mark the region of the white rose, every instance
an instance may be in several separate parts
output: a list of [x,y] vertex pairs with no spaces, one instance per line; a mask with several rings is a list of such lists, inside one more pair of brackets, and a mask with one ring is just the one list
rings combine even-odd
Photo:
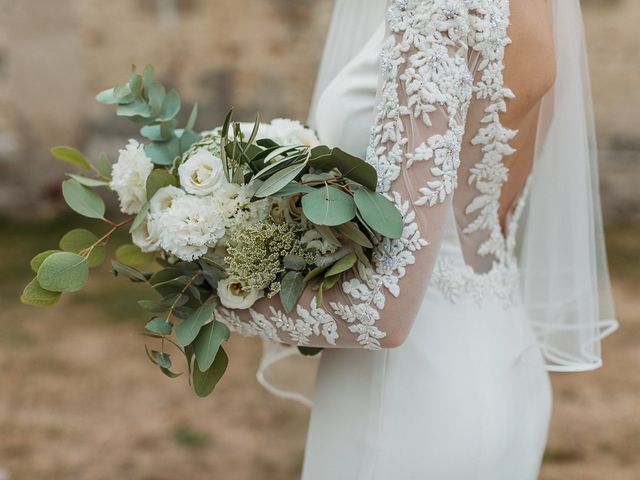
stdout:
[[166,186],[166,187],[159,188],[150,201],[150,214],[156,214],[164,211],[171,207],[175,199],[185,195],[184,191],[174,186]]
[[159,236],[158,223],[152,215],[149,215],[146,221],[144,222],[136,229],[131,234],[133,243],[137,246],[144,252],[154,252],[158,250],[160,241]]
[[132,139],[125,148],[120,150],[118,161],[113,165],[112,178],[110,184],[110,188],[117,193],[119,198],[121,211],[127,214],[137,214],[146,200],[146,182],[149,175],[152,171],[154,167],[152,162],[146,155],[144,151],[144,146]]
[[174,198],[169,207],[159,213],[152,214],[152,218],[157,224],[159,243],[163,250],[185,261],[192,261],[204,255],[210,247],[214,247],[225,234],[225,219],[222,214],[219,202],[211,197],[201,197],[190,195],[184,195]]
[[217,292],[221,303],[224,307],[232,309],[247,309],[254,305],[256,301],[264,296],[263,291],[256,289],[252,289],[248,291],[243,290],[241,284],[232,278],[221,279],[218,283]]
[[181,186],[189,193],[202,196],[210,194],[223,185],[228,183],[225,176],[222,160],[205,149],[198,151],[181,165],[178,169]]

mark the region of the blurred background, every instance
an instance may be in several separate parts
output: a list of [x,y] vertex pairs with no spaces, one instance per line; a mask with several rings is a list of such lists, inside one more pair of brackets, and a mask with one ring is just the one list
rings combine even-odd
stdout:
[[[56,309],[43,310],[24,307],[16,299],[31,276],[27,262],[35,253],[55,246],[62,233],[82,222],[76,215],[64,215],[59,189],[65,166],[49,157],[49,147],[61,144],[75,145],[93,159],[104,149],[113,159],[128,137],[136,133],[125,120],[116,120],[112,110],[94,102],[95,93],[127,78],[130,65],[153,64],[161,81],[181,91],[185,113],[196,99],[200,105],[200,129],[219,125],[228,106],[233,105],[241,118],[251,118],[257,109],[267,118],[282,116],[305,119],[333,1],[327,0],[181,0],[0,0],[0,433],[0,480],[76,479],[83,480],[246,479],[299,479],[309,411],[304,407],[270,396],[257,385],[254,376],[260,353],[258,341],[234,338],[229,347],[232,364],[214,396],[201,401],[189,389],[184,378],[170,381],[145,359],[141,331],[146,315],[134,302],[149,293],[108,275],[106,266],[82,293],[66,297]],[[637,480],[640,469],[640,185],[640,40],[640,3],[636,0],[583,0],[590,51],[601,155],[602,187],[610,261],[622,330],[604,344],[605,368],[591,373],[554,375],[555,407],[542,480]]]

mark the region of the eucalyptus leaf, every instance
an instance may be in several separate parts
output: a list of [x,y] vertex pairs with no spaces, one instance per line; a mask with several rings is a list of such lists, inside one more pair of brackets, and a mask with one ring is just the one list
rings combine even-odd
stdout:
[[153,363],[163,368],[168,369],[172,366],[172,362],[170,358],[170,355],[166,353],[153,350],[149,351],[147,348],[147,354]]
[[150,116],[152,112],[149,105],[139,100],[134,101],[134,102],[126,104],[119,104],[117,108],[117,115],[125,117],[134,117],[138,116],[142,117],[146,117]]
[[45,307],[53,305],[58,302],[61,295],[61,293],[47,290],[41,287],[36,277],[24,288],[24,289],[20,298],[21,302],[28,305]]
[[88,266],[86,258],[71,252],[56,252],[45,259],[40,266],[38,270],[37,277],[38,282],[43,289],[55,292],[74,292],[80,290],[85,284],[88,278]]
[[142,205],[142,206],[131,225],[128,233],[132,233],[140,227],[146,220],[149,212],[150,206],[149,200]]
[[180,156],[180,148],[179,139],[174,137],[170,140],[165,142],[154,142],[144,147],[145,153],[152,161],[154,164],[166,166],[172,165],[176,157]]
[[338,248],[342,246],[341,242],[339,240],[336,236],[331,227],[323,225],[316,225],[315,227],[325,241],[329,242],[332,245]]
[[386,237],[396,239],[401,237],[404,226],[404,222],[401,214],[393,203],[386,198],[381,194],[365,188],[360,188],[354,193],[354,198],[358,211],[367,225],[380,234]]
[[193,107],[186,125],[185,128],[186,131],[193,131],[198,115],[198,104],[194,103]]
[[108,186],[109,182],[104,180],[87,177],[73,174],[66,174],[71,178],[75,180],[79,183],[85,186],[89,187],[93,187]]
[[105,203],[99,195],[93,191],[82,185],[74,179],[70,179],[63,182],[62,187],[63,196],[66,202],[72,210],[88,218],[103,219],[106,210]]
[[159,82],[153,81],[146,85],[145,86],[147,93],[149,106],[150,106],[152,111],[156,116],[160,114],[164,102],[166,97],[166,91],[164,87]]
[[211,394],[228,367],[228,357],[223,348],[220,348],[213,363],[210,368],[203,372],[198,368],[193,368],[192,378],[194,390],[199,397],[205,397]]
[[164,99],[161,110],[161,116],[163,120],[170,120],[174,118],[180,110],[181,106],[180,98],[178,94],[175,90],[171,90]]
[[99,240],[97,236],[88,230],[84,229],[74,229],[63,236],[59,243],[60,247],[63,251],[86,255],[82,254],[86,249],[93,248],[87,258],[88,266],[94,268],[102,264],[106,255],[106,248],[104,243],[95,245]]
[[98,171],[102,176],[106,178],[110,178],[112,174],[112,165],[106,153],[102,152],[99,156],[96,163],[96,167]]
[[323,349],[318,347],[308,347],[298,346],[298,349],[301,355],[311,357],[317,355],[322,352]]
[[48,257],[54,253],[61,251],[59,250],[48,250],[43,252],[39,253],[31,259],[30,264],[31,269],[35,272],[37,273],[38,270],[43,261]]
[[336,273],[336,275],[327,276],[323,279],[322,284],[322,290],[325,291],[329,290],[329,289],[333,288],[340,279],[340,275]]
[[230,329],[223,323],[216,320],[203,326],[200,330],[194,342],[194,348],[198,370],[205,371],[209,369],[213,363],[221,344],[229,338],[230,334]]
[[355,253],[351,253],[342,258],[332,265],[326,273],[324,277],[329,277],[334,275],[338,275],[350,269],[355,265],[357,261],[357,257]]
[[268,177],[256,192],[255,196],[259,198],[264,198],[272,195],[276,193],[293,181],[306,167],[306,163],[295,164],[283,169]]
[[171,174],[168,170],[162,169],[154,169],[148,177],[146,182],[146,186],[147,198],[149,200],[153,197],[158,190],[162,188],[170,185],[177,186],[178,182],[175,176]]
[[288,271],[281,280],[281,285],[280,298],[284,309],[286,313],[290,313],[294,309],[305,289],[305,284],[303,276],[301,272]]
[[319,266],[310,271],[304,278],[304,281],[307,282],[319,276],[325,271],[327,270],[328,266]]
[[275,197],[288,197],[300,193],[308,194],[314,192],[314,188],[304,184],[293,182],[295,183],[290,183],[271,195]]
[[332,186],[325,186],[314,190],[314,192],[303,196],[302,203],[304,215],[312,222],[318,225],[324,225],[333,226],[345,223],[353,219],[356,213],[356,206],[352,196]]
[[175,332],[178,343],[184,347],[191,344],[195,340],[205,323],[212,319],[215,311],[216,305],[214,304],[207,304],[209,305],[204,305],[197,310],[189,317],[179,325],[176,327]]
[[363,247],[368,248],[373,248],[373,245],[366,235],[360,230],[356,223],[352,222],[347,222],[347,223],[340,225],[336,227],[339,232],[343,235],[350,240]]
[[138,246],[131,244],[120,245],[116,251],[115,256],[118,261],[125,265],[132,266],[144,265],[150,263],[154,260],[155,256],[153,253],[147,252],[143,252]]
[[56,146],[58,147],[53,147],[50,151],[53,156],[58,159],[75,165],[81,168],[88,170],[92,167],[87,160],[81,152],[76,149],[72,147],[64,146]]
[[145,325],[145,329],[153,333],[160,335],[170,335],[172,330],[172,324],[164,318],[159,317],[155,317]]
[[173,372],[169,369],[162,367],[160,367],[161,372],[166,376],[172,379],[178,378],[178,377],[182,375],[182,373],[175,373]]
[[293,255],[288,255],[283,258],[283,266],[288,270],[300,271],[304,269],[308,265],[305,259],[299,256]]
[[136,282],[146,282],[147,278],[143,274],[137,270],[131,267],[124,265],[119,262],[112,260],[112,265],[113,271],[116,276],[123,276],[132,280]]
[[118,104],[119,100],[115,97],[114,92],[114,88],[111,88],[104,90],[97,94],[95,98],[100,103],[109,105],[112,104]]
[[377,184],[377,173],[374,167],[360,158],[351,155],[337,148],[335,148],[330,152],[335,165],[344,176],[374,191],[376,190]]

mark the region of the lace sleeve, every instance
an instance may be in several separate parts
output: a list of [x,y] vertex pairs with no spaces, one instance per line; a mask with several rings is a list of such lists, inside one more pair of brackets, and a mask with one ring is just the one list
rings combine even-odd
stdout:
[[358,263],[353,274],[340,287],[325,293],[322,307],[316,304],[314,292],[307,288],[294,314],[288,315],[283,312],[277,299],[261,300],[250,310],[241,311],[217,310],[217,317],[242,334],[263,337],[274,341],[301,346],[363,348],[390,348],[401,344],[409,333],[421,303],[438,255],[445,219],[451,210],[452,194],[456,186],[466,114],[471,100],[473,79],[468,64],[468,9],[462,1],[440,0],[394,0],[387,11],[387,35],[382,47],[380,66],[380,83],[375,124],[372,129],[368,160],[377,169],[379,177],[378,189],[394,201],[404,216],[405,226],[402,238],[395,240],[383,239],[374,248],[372,268]]

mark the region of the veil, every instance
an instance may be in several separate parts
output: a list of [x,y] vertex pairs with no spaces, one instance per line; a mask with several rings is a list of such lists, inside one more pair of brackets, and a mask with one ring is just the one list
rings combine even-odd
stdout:
[[[518,229],[520,238],[521,293],[534,331],[549,371],[585,371],[601,367],[600,340],[617,329],[610,285],[604,240],[598,181],[598,162],[590,85],[580,0],[551,0],[556,50],[557,76],[555,86],[543,99],[539,125],[535,164],[531,181],[530,197]],[[383,20],[387,0],[336,0],[332,19],[310,109],[309,125],[315,128],[315,114],[319,98],[329,83],[360,50]],[[295,347],[283,346],[263,340],[264,352],[257,376],[260,383],[274,394],[310,405],[311,386],[300,386],[301,378],[309,378],[308,370],[302,375],[295,374],[292,368],[309,368]]]
[[599,192],[598,160],[585,37],[579,0],[552,0],[551,5],[555,35],[557,79],[554,87],[543,100],[530,196],[527,209],[521,221],[520,258],[523,299],[550,371],[584,371],[601,367],[600,340],[617,329],[606,257]]

